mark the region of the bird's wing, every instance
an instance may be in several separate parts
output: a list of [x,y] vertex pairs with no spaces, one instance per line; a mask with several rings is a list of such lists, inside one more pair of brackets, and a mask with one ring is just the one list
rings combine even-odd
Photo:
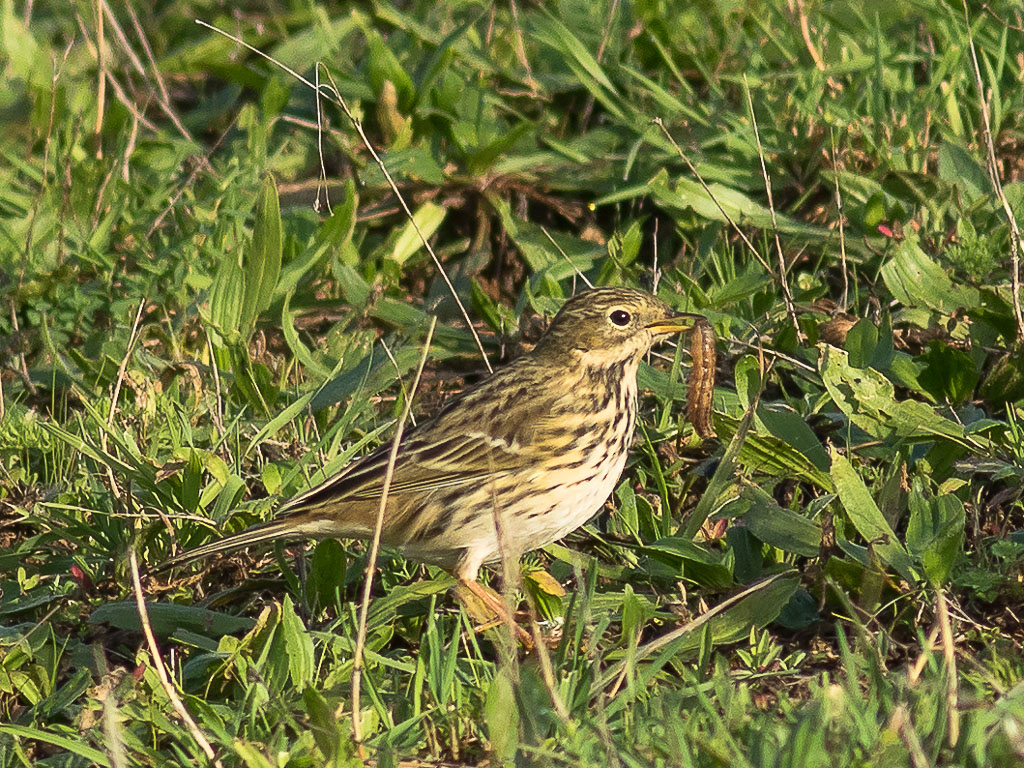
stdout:
[[[450,488],[520,471],[537,463],[535,451],[561,426],[551,414],[553,403],[565,394],[552,392],[545,382],[527,380],[531,372],[513,363],[461,397],[454,400],[432,419],[407,432],[400,444],[389,491],[388,525],[416,506],[415,496],[423,497],[436,490]],[[343,516],[361,519],[375,513],[382,492],[392,446],[388,442],[364,457],[356,460],[325,481],[287,502],[280,511],[286,515],[335,511]],[[515,378],[517,385],[509,396],[508,378]]]
[[[394,497],[471,483],[492,476],[507,473],[522,465],[521,446],[515,442],[481,432],[470,432],[460,435],[437,435],[439,439],[427,440],[412,434],[400,444],[388,496]],[[391,443],[386,443],[368,455],[356,460],[325,481],[288,501],[280,511],[287,514],[349,502],[363,502],[380,499],[391,452]]]

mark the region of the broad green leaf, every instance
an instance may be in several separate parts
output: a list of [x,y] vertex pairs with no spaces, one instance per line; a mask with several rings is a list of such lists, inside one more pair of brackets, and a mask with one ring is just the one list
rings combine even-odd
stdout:
[[550,240],[539,225],[523,220],[516,216],[507,200],[495,194],[487,193],[486,198],[498,214],[505,231],[514,242],[533,273],[545,270],[555,281],[574,276],[579,272],[586,272],[599,260],[604,258],[607,249],[563,232],[549,230]]
[[280,621],[285,650],[288,656],[288,666],[292,684],[297,688],[304,688],[312,682],[315,666],[314,652],[312,640],[301,620],[296,614],[290,596],[286,595],[283,602]]
[[865,541],[885,564],[891,565],[908,583],[916,583],[917,577],[911,558],[882,514],[864,483],[847,458],[832,447],[830,451],[832,462],[831,474],[839,498],[851,522]]
[[[382,158],[390,174],[396,181],[403,178],[417,181],[436,186],[446,183],[447,178],[444,170],[428,147],[413,146],[389,152]],[[366,187],[373,188],[387,186],[386,178],[374,163],[361,172],[360,177]]]
[[844,345],[849,355],[850,366],[860,368],[870,367],[879,338],[879,334],[877,326],[865,317],[856,322],[847,334]]
[[254,448],[265,440],[275,436],[280,429],[305,410],[317,393],[316,391],[311,391],[302,395],[277,414],[256,433],[248,443],[242,456],[248,456]]
[[468,167],[471,172],[480,175],[486,175],[492,168],[495,162],[500,158],[508,156],[516,143],[533,130],[534,126],[529,123],[522,122],[517,124],[486,145],[471,152],[467,160]]
[[724,564],[720,556],[686,538],[669,536],[661,538],[649,545],[639,548],[639,551],[654,559],[675,566],[680,566],[687,577],[706,585],[721,588],[729,586],[733,583],[732,569]]
[[[770,407],[763,404],[757,409],[756,418],[761,431],[766,431],[787,445],[795,449],[815,467],[823,472],[827,472],[829,465],[828,456],[821,442],[808,425],[805,420],[792,410],[782,407]],[[807,471],[806,465],[801,464],[802,471]],[[819,479],[823,479],[823,474]]]
[[[25,15],[25,22],[15,13],[14,2],[4,2],[0,8],[0,46],[6,66],[10,68],[10,74],[15,78],[29,82],[34,86],[46,86],[49,81],[46,62],[50,54],[39,44],[26,24],[30,16]],[[16,80],[7,79],[8,87],[12,87]],[[39,31],[38,24],[33,24],[37,32]]]
[[932,341],[926,353],[917,358],[926,365],[918,376],[919,383],[939,401],[946,401],[958,406],[971,397],[978,382],[979,377],[974,360],[965,352],[938,341]]
[[509,765],[519,748],[518,720],[518,711],[513,684],[508,667],[500,667],[487,688],[484,706],[488,737],[490,742],[490,759],[494,765]]
[[395,87],[398,97],[398,105],[404,111],[410,109],[415,100],[415,86],[398,59],[378,32],[367,24],[362,27],[368,47],[368,74],[375,93],[379,98],[385,82],[389,82]]
[[[423,241],[412,222],[406,222],[399,234],[389,254],[389,258],[401,265],[423,247]],[[413,219],[418,227],[424,239],[429,239],[437,230],[445,218],[447,211],[444,207],[428,201],[413,213]]]
[[106,753],[82,743],[81,738],[70,738],[42,729],[30,726],[6,723],[0,723],[0,734],[7,734],[51,745],[72,755],[77,755],[92,764],[109,768],[111,763]]
[[618,120],[628,121],[628,110],[624,105],[614,85],[602,69],[602,65],[595,59],[588,49],[565,24],[549,14],[534,17],[535,27],[531,32],[539,42],[546,44],[561,55],[564,62],[578,80],[605,109]]
[[235,509],[247,488],[241,477],[236,474],[232,474],[227,479],[223,486],[217,494],[213,509],[209,514],[214,521],[221,523],[225,521]]
[[337,539],[329,538],[319,542],[313,552],[309,575],[309,587],[318,608],[322,609],[336,605],[338,592],[344,589],[346,569],[346,556],[343,547]]
[[268,760],[261,751],[261,745],[251,743],[241,739],[234,739],[232,746],[236,753],[243,761],[247,768],[275,768],[275,764]]
[[247,341],[259,314],[270,306],[280,275],[283,245],[280,207],[276,183],[269,175],[264,181],[256,207],[252,240],[245,255],[244,264],[244,297],[239,325],[243,343]]
[[[764,435],[749,431],[739,448],[737,458],[739,464],[751,470],[781,477],[794,478],[811,483],[828,492],[834,489],[828,473],[818,468],[808,456],[774,435]],[[740,422],[723,414],[715,413],[714,418],[716,430],[723,440],[732,439],[737,432]]]
[[779,506],[769,494],[755,486],[745,488],[743,494],[751,503],[743,518],[747,527],[758,539],[771,546],[806,557],[814,557],[819,554],[822,540],[822,533],[820,525],[806,516],[792,510]]
[[[165,603],[147,603],[146,607],[153,632],[159,637],[169,637],[181,628],[212,638],[249,630],[254,626],[254,621],[246,617],[239,617],[194,606]],[[140,632],[141,628],[136,603],[132,601],[106,603],[96,608],[89,617],[89,624],[106,624],[120,629]]]
[[945,271],[920,248],[916,236],[908,234],[907,238],[897,244],[892,257],[880,270],[884,282],[897,301],[908,307],[926,307],[932,310],[949,314],[960,308],[974,309],[979,304],[979,294],[976,289],[955,285]]
[[225,253],[221,258],[209,295],[210,323],[224,341],[230,343],[241,337],[242,317],[242,310],[245,297],[245,288],[244,275],[233,254]]
[[980,392],[987,402],[1000,407],[1009,402],[1014,402],[1024,397],[1024,348],[1018,343],[1008,352],[1002,355],[991,368],[987,376],[981,385]]
[[197,510],[203,472],[203,465],[198,454],[195,450],[189,450],[188,458],[182,475],[181,494],[180,500],[183,509],[193,511]]
[[358,198],[354,181],[350,177],[345,184],[345,199],[341,206],[335,208],[332,215],[321,224],[311,244],[298,256],[283,266],[275,289],[274,298],[281,298],[296,286],[302,278],[306,274],[331,253],[340,251],[350,243],[356,225]]
[[950,493],[929,498],[925,494],[920,478],[915,478],[908,500],[910,511],[907,532],[907,546],[909,551],[920,560],[926,577],[935,585],[942,584],[949,576],[961,551],[965,533],[965,511],[961,500]]
[[285,297],[282,307],[281,322],[282,333],[289,348],[298,361],[313,375],[322,380],[330,376],[331,372],[329,368],[318,361],[308,347],[302,342],[294,325],[294,314],[291,310],[290,305],[292,294],[288,293]]
[[368,626],[372,629],[379,628],[393,622],[398,611],[402,607],[410,603],[439,594],[452,587],[456,582],[452,577],[442,573],[430,580],[419,581],[406,585],[401,585],[394,588],[386,595],[374,599],[371,604],[368,616]]
[[939,147],[937,168],[939,177],[945,181],[958,187],[964,195],[964,202],[970,204],[978,198],[992,194],[992,186],[987,172],[982,164],[963,146],[949,142],[945,142]]
[[[876,370],[856,368],[849,365],[847,353],[834,347],[820,344],[819,371],[826,388],[836,404],[852,422],[873,437],[883,440],[903,438],[946,438],[969,446],[963,426],[944,417],[927,404],[913,400],[897,400],[893,383]],[[970,439],[975,442],[984,439],[976,436]]]
[[[771,230],[774,224],[771,211],[740,191],[716,182],[708,185],[707,189],[697,181],[680,176],[672,187],[668,182],[668,178],[662,170],[651,180],[646,191],[653,196],[654,201],[660,206],[681,211],[692,211],[704,219],[724,223],[730,220],[740,226],[748,225]],[[802,223],[776,212],[774,222],[781,233],[826,236],[825,229]]]
[[315,743],[327,760],[327,765],[336,765],[335,761],[341,755],[343,750],[342,732],[335,714],[335,708],[330,705],[321,693],[311,686],[307,686],[303,691],[302,696],[304,708]]

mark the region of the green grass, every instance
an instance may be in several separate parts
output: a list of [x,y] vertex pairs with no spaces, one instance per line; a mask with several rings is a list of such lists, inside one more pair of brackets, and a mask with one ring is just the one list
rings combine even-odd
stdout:
[[[549,681],[538,656],[511,654],[502,627],[476,633],[444,573],[383,552],[375,577],[359,706],[366,753],[380,765],[424,763],[596,766],[1011,766],[1024,759],[1024,636],[1019,619],[1024,568],[1024,367],[1011,284],[1011,213],[1024,220],[1024,32],[1019,6],[923,2],[805,4],[804,19],[786,3],[426,3],[223,5],[184,1],[116,8],[100,28],[93,3],[3,4],[0,30],[0,766],[211,765],[168,697],[141,631],[127,554],[147,564],[272,516],[275,503],[387,439],[404,407],[432,316],[438,318],[414,412],[426,414],[486,370],[461,309],[350,120],[325,100],[321,135],[313,92],[272,64],[192,21],[198,18],[243,38],[306,77],[331,82],[362,124],[431,243],[492,364],[508,359],[582,282],[653,288],[672,306],[708,315],[719,337],[714,423],[720,439],[702,442],[685,419],[687,354],[666,349],[641,370],[643,428],[611,505],[580,532],[524,559],[522,589],[552,636]],[[353,733],[353,655],[367,550],[361,542],[330,542],[237,554],[172,576],[143,577],[148,613],[172,686],[223,766],[360,765]],[[970,42],[974,41],[1001,189],[991,179]],[[317,188],[322,156],[331,208]],[[100,97],[97,50],[110,77]]]

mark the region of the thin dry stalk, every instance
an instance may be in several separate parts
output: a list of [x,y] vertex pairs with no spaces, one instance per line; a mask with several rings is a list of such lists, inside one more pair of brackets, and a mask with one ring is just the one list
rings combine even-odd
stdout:
[[103,119],[105,111],[107,54],[104,24],[104,15],[101,8],[101,0],[97,0],[94,6],[94,11],[96,23],[97,45],[97,94],[96,117],[94,127],[94,133],[96,144],[96,159],[103,159],[102,138]]
[[[632,659],[632,663],[638,663],[648,658],[681,636],[691,633],[741,601],[768,587],[782,577],[791,576],[794,572],[790,570],[778,573],[754,584],[720,603],[693,620],[638,648]],[[603,672],[591,688],[591,692],[595,695],[618,677],[627,661],[619,661]]]
[[999,175],[994,143],[991,130],[988,101],[986,97],[976,50],[972,34],[967,2],[963,0],[964,15],[969,46],[983,123],[983,137],[986,148],[986,166],[996,195],[1006,215],[1010,230],[1011,260],[1011,275],[1012,304],[1017,325],[1018,341],[1024,342],[1024,311],[1022,311],[1020,295],[1020,256],[1022,245],[1022,236],[1012,209],[1004,193]]
[[778,265],[779,279],[787,312],[798,338],[801,342],[805,340],[805,336],[801,330],[797,318],[788,279],[786,262],[780,239],[776,214],[774,206],[771,181],[767,171],[763,148],[760,138],[758,125],[747,78],[744,74],[743,81],[747,104],[756,143],[761,170],[766,192],[768,205],[772,224],[773,237],[778,259]]
[[419,364],[401,417],[396,428],[382,485],[380,504],[370,546],[359,613],[356,641],[354,651],[352,681],[352,701],[353,739],[362,753],[361,692],[361,680],[363,664],[363,653],[366,641],[368,610],[379,549],[385,511],[398,453],[406,422],[410,414],[414,397],[426,362],[436,323],[436,316],[431,316]]
[[921,674],[930,657],[938,636],[940,628],[937,622],[931,628],[920,653],[914,663],[910,668],[907,679],[908,686],[913,687],[917,684]]
[[661,117],[654,118],[651,122],[659,127],[672,145],[689,170],[694,176],[730,226],[740,238],[754,257],[764,268],[767,272],[771,273],[772,269],[768,262],[758,251],[750,240],[724,208],[701,175],[668,131]]
[[526,53],[522,30],[519,18],[517,3],[513,0],[510,0],[510,6],[513,24],[515,44],[515,51],[519,62],[526,72],[526,83],[531,90],[536,93],[539,89],[539,85],[533,76],[531,67]]
[[936,589],[937,615],[937,623],[941,630],[941,637],[946,669],[948,733],[947,742],[950,747],[955,747],[959,739],[960,729],[958,679],[955,645],[947,601],[943,589]]
[[101,689],[95,696],[102,702],[102,714],[101,725],[104,737],[106,751],[110,759],[112,768],[127,768],[128,764],[123,731],[118,713],[115,692],[116,684],[112,675],[108,672],[104,677]]
[[[169,95],[143,29],[131,4],[125,4],[132,19],[133,25],[154,75],[157,87],[150,86],[150,91],[154,93],[157,103],[179,133],[190,143],[196,142],[173,109]],[[147,78],[145,67],[131,46],[124,31],[106,0],[99,0],[105,18],[136,72],[144,78]],[[200,163],[209,168],[206,158],[202,157]]]
[[[139,336],[139,329],[146,301],[144,297],[140,302],[134,319],[127,346],[119,367],[112,392],[110,409],[107,416],[107,430],[106,430],[101,431],[100,440],[102,451],[107,454],[108,446],[107,431],[112,428],[117,409],[117,404],[129,361],[133,352]],[[106,470],[111,490],[116,499],[121,499],[121,494],[111,466],[107,465]]]
[[[169,108],[171,101],[169,94],[143,28],[131,3],[125,3],[126,9],[130,16],[137,36],[142,46],[153,73],[162,101]],[[109,7],[106,0],[102,0],[105,8],[109,13]],[[182,125],[179,129],[187,136],[187,132]],[[180,124],[175,122],[176,127]]]
[[769,349],[765,349],[761,343],[755,344],[739,339],[733,339],[731,343],[743,347],[747,349],[756,350],[762,360],[765,355],[770,355],[773,359],[782,360],[797,368],[813,373],[817,370],[815,367],[797,358]]
[[[408,403],[411,394],[407,391],[402,375],[401,370],[396,359],[390,350],[386,342],[381,337],[380,342],[381,346],[384,350],[386,355],[394,367],[398,383],[403,395]],[[410,412],[410,420],[413,426],[416,426],[415,416]]]
[[210,364],[213,374],[216,406],[212,415],[214,423],[219,438],[223,438],[225,432],[223,418],[224,408],[218,367],[211,339],[208,331],[206,337],[207,347],[210,360]]
[[[507,541],[506,532],[497,493],[493,464],[489,470],[491,481],[492,518],[494,523],[502,590],[501,603],[504,609],[499,617],[508,631],[507,641],[502,649],[503,660],[507,669],[515,670],[517,665],[516,647],[517,637],[522,637],[522,630],[517,626],[514,616],[514,592],[520,585],[517,559],[510,548],[506,546]],[[509,678],[514,682],[518,680],[518,672]],[[488,453],[489,463],[491,457]]]
[[[152,121],[145,117],[124,90],[117,79],[111,71],[107,70],[105,74],[105,79],[113,89],[115,95],[120,103],[149,130],[158,133],[159,129]],[[89,31],[83,18],[76,11],[75,16],[77,23],[90,54],[99,62],[99,51],[89,34]]]
[[558,690],[551,661],[549,652],[536,616],[536,612],[532,601],[528,601],[531,631],[543,681],[553,705],[554,710],[567,728],[571,728],[570,714]]
[[651,292],[657,296],[658,284],[660,280],[660,273],[658,265],[659,250],[658,249],[659,225],[659,217],[655,214],[654,221],[653,246],[652,267],[652,287]]
[[903,741],[908,751],[913,768],[930,768],[930,764],[925,754],[909,713],[904,705],[900,705],[894,711],[889,722],[889,728],[897,732]]
[[[242,39],[204,21],[196,19],[196,23],[229,39],[270,62],[312,90],[319,96],[324,94],[334,103],[340,107],[355,129],[364,145],[379,168],[433,262],[460,310],[467,327],[471,333],[489,373],[494,373],[478,334],[465,307],[438,257],[413,216],[412,212],[385,165],[366,135],[361,122],[351,111],[332,80],[330,87],[319,84],[319,73],[315,84],[296,71]],[[316,66],[318,71],[322,64],[318,62]]]
[[218,768],[222,768],[222,764],[209,741],[188,712],[171,682],[163,661],[151,627],[143,595],[136,552],[133,548],[128,555],[138,614],[151,656],[152,663],[163,688],[175,711],[207,758]]
[[132,125],[126,145],[123,154],[123,159],[121,167],[121,175],[122,179],[126,184],[130,182],[130,160],[137,146],[140,121],[133,116]]
[[328,215],[333,215],[333,209],[330,202],[329,190],[326,167],[323,151],[323,137],[324,131],[321,96],[320,68],[315,67],[315,78],[316,96],[315,100],[316,108],[316,116],[317,148],[320,167],[320,174],[317,181],[316,197],[314,201],[314,209],[319,212],[320,204],[320,195],[322,189]]
[[830,130],[830,134],[833,164],[833,168],[839,236],[843,289],[839,308],[841,312],[846,312],[849,301],[849,280],[845,239],[843,201],[839,182],[838,163],[838,154],[836,146],[834,131]]
[[588,288],[593,288],[594,286],[584,273],[580,271],[561,247],[548,231],[546,227],[541,226],[541,231],[570,266],[578,277],[586,284]]

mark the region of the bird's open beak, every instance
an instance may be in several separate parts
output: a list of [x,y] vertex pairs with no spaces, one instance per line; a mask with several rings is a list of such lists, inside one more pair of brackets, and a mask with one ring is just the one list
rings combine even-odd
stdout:
[[702,315],[690,313],[674,313],[671,315],[648,324],[646,328],[655,334],[676,334],[685,332],[690,330],[697,324],[702,321],[706,322],[706,318]]

